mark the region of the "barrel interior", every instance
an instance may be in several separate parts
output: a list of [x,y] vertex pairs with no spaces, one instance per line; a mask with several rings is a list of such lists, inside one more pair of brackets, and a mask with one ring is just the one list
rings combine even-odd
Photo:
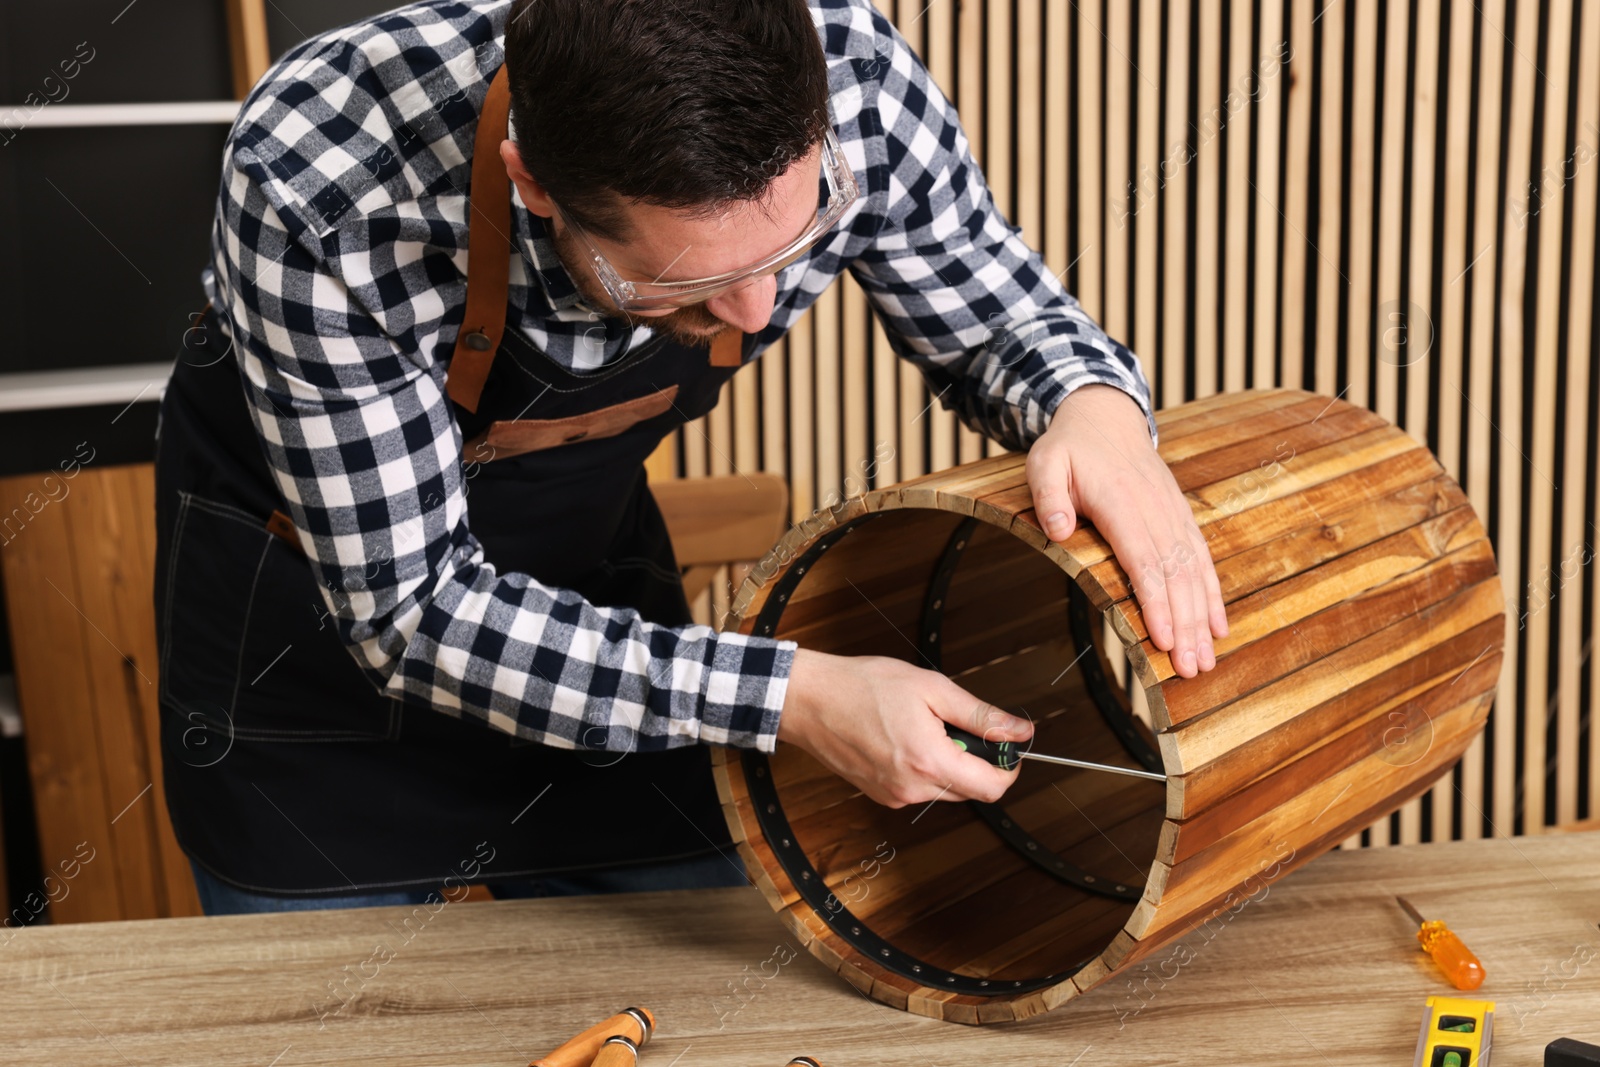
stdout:
[[[787,827],[768,827],[768,841],[792,841],[814,874],[787,872],[797,888],[820,879],[833,897],[810,909],[865,957],[920,984],[938,986],[931,976],[993,995],[997,984],[1020,992],[1060,983],[1102,952],[1125,923],[1145,885],[1167,807],[1164,785],[1147,780],[1026,761],[1002,804],[986,809],[956,801],[891,810],[872,801],[792,745],[759,762]],[[757,619],[806,648],[840,654],[890,656],[942,671],[980,699],[1033,718],[1038,752],[1138,767],[1130,747],[1155,761],[1150,733],[1133,719],[1111,675],[1085,602],[1076,636],[1072,622],[1073,581],[1045,556],[1004,530],[951,512],[898,508],[871,514],[818,541],[792,564]],[[746,761],[746,779],[756,789],[755,758]]]

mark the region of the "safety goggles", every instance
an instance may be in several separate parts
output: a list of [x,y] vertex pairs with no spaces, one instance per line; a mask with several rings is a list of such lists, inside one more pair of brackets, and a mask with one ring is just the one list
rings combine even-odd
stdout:
[[562,219],[587,247],[592,267],[609,297],[619,309],[631,311],[665,310],[697,304],[776,272],[793,263],[819,242],[859,197],[859,188],[832,127],[826,128],[822,143],[821,171],[828,191],[812,224],[788,245],[752,265],[715,276],[693,280],[638,282],[624,279],[580,227],[563,214]]

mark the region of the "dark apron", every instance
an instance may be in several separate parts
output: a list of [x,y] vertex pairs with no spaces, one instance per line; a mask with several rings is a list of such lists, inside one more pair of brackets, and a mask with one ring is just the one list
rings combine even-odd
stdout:
[[[188,339],[162,404],[156,475],[158,535],[156,585],[165,784],[176,835],[187,853],[212,873],[241,888],[288,894],[336,894],[390,887],[437,885],[493,849],[494,860],[473,876],[483,881],[688,858],[729,844],[703,745],[659,753],[558,750],[514,738],[484,723],[388,698],[375,691],[339,638],[311,571],[285,522],[226,337],[210,309]],[[498,573],[521,572],[601,606],[633,607],[648,621],[680,626],[691,621],[668,534],[645,478],[643,462],[668,433],[711,410],[742,355],[737,334],[719,341],[716,356],[658,338],[591,373],[572,374],[503,326],[505,281],[478,266],[509,255],[503,219],[499,241],[482,237],[480,205],[509,208],[509,193],[496,152],[492,169],[474,165],[468,308],[450,373],[453,411],[464,437],[469,527]],[[490,90],[477,149],[504,136],[504,103]],[[472,315],[497,293],[500,320],[483,326]],[[468,360],[469,331],[495,338]],[[387,562],[376,559],[367,575],[377,578]],[[604,736],[582,739],[599,750]]]

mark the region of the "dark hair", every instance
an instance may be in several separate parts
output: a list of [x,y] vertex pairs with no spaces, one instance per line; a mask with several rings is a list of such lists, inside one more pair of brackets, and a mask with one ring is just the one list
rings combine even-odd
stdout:
[[819,36],[805,0],[516,0],[509,17],[505,48],[517,146],[525,166],[568,216],[585,229],[612,239],[626,239],[619,196],[665,207],[717,211],[735,202],[758,200],[777,176],[820,141],[827,124],[827,73]]

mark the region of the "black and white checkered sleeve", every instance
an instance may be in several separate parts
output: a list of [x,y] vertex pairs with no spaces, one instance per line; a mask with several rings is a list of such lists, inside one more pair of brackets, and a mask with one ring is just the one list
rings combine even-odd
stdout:
[[701,742],[773,750],[795,643],[716,632],[707,626],[653,626],[631,610],[595,607],[571,591],[544,586],[524,573],[497,573],[468,529],[460,435],[445,392],[444,366],[436,360],[444,311],[425,283],[399,268],[417,249],[354,212],[329,229],[289,196],[250,150],[235,148],[224,172],[212,285],[236,346],[249,404],[276,481],[345,643],[374,684],[389,694],[549,745],[622,751],[663,749]]
[[1013,449],[1024,449],[1042,434],[1060,401],[1082,385],[1105,383],[1125,391],[1145,413],[1153,440],[1156,434],[1149,386],[1137,358],[1096,324],[996,208],[955,111],[910,46],[881,15],[873,13],[873,60],[856,66],[867,78],[863,99],[875,100],[880,134],[864,136],[868,167],[883,166],[888,174],[883,227],[849,267],[884,320],[896,353],[916,363],[945,408],[954,408],[967,425]]

